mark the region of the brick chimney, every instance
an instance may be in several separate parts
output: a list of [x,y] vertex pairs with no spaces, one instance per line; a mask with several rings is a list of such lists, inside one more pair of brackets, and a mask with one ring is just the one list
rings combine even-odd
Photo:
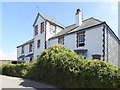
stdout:
[[76,26],[80,26],[82,23],[82,14],[80,10],[81,9],[77,9],[76,16]]

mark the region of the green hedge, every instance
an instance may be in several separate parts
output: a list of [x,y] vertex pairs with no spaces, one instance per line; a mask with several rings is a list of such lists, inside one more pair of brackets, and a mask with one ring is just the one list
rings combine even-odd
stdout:
[[120,74],[119,73],[118,68],[109,63],[99,60],[87,60],[83,59],[73,51],[69,49],[66,49],[64,46],[60,45],[52,45],[54,46],[50,47],[42,52],[38,59],[38,62],[34,64],[30,71],[26,74],[26,77],[29,78],[44,82],[50,84],[57,86],[55,87],[70,88],[104,88],[119,87]]
[[3,74],[14,76],[24,77],[30,79],[32,79],[49,84],[51,84],[57,87],[62,88],[107,88],[120,87],[120,66],[119,69],[111,64],[100,60],[92,60],[84,59],[82,58],[73,51],[69,49],[67,49],[62,45],[56,44],[43,51],[40,56],[39,56],[37,61],[34,61],[29,64],[15,64],[17,65],[9,64],[3,65]]
[[7,75],[21,77],[25,77],[26,73],[29,71],[30,67],[30,65],[26,63],[22,64],[6,64],[2,65],[2,74]]

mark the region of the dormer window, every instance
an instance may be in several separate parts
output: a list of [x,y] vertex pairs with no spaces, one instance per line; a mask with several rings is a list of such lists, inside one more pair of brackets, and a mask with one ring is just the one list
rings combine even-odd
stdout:
[[42,22],[41,25],[41,31],[40,29],[41,33],[44,32],[44,22]]
[[50,27],[50,31],[51,33],[55,33],[56,31],[56,26],[51,24]]
[[36,25],[35,28],[35,36],[38,35],[38,25]]

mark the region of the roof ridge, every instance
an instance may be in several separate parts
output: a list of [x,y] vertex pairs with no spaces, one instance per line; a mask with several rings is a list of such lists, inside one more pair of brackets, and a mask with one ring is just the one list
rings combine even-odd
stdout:
[[[61,25],[64,29],[64,25],[63,25],[56,20],[40,12],[38,12],[39,14],[43,16],[43,17],[49,21],[51,20],[48,19],[54,20],[54,22],[52,23],[58,22],[56,23],[60,24],[60,27]],[[51,21],[51,22],[52,22],[53,21]]]
[[[37,12],[44,15],[43,18],[45,16],[51,18],[52,19],[54,19],[40,12]],[[54,20],[56,21],[55,18]]]
[[66,26],[65,28],[69,27],[76,24],[72,24],[73,25]]
[[18,46],[16,47],[18,47],[22,46],[31,42],[34,42],[34,38],[31,39],[22,44]]
[[93,19],[100,22],[105,22],[103,21],[102,21],[93,17],[90,17],[90,18],[83,20],[83,22],[89,20],[89,19]]

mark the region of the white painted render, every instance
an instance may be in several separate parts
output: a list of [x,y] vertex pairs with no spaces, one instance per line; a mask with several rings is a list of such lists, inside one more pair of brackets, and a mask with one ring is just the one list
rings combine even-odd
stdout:
[[[17,58],[23,55],[26,56],[29,54],[32,54],[33,53],[33,48],[32,46],[32,51],[30,53],[29,50],[29,45],[31,44],[27,44],[25,45],[24,46],[24,53],[22,55],[21,51],[22,53],[22,46],[17,48]],[[26,62],[26,59],[28,59],[27,62],[29,63],[30,59],[31,58],[27,57],[24,59]],[[33,47],[33,42],[32,45]]]
[[80,26],[82,23],[82,15],[81,11],[77,14],[76,15],[76,26]]
[[[45,27],[45,20],[42,17],[39,16],[35,24],[34,29],[36,25],[38,25],[38,35],[35,36],[35,34],[34,34],[34,59],[37,59],[37,56],[40,55],[40,53],[45,49],[45,46],[44,46],[45,44],[44,44],[45,43],[45,28],[44,28],[44,32],[40,33],[41,30],[40,28],[42,22],[44,22],[44,27]],[[40,48],[37,48],[37,41],[40,40]],[[34,32],[34,33],[36,33]]]
[[[89,29],[89,30],[85,32],[85,46],[83,47],[78,47],[77,49],[77,45],[75,44],[77,44],[76,39],[77,41],[77,34],[76,33],[64,36],[64,46],[67,48],[74,50],[88,49],[87,56],[87,58],[92,59],[92,55],[95,54],[101,55],[102,57],[103,53],[102,50],[103,46],[102,48],[103,42],[102,43],[103,36],[102,38],[103,33],[102,29],[103,31],[103,26],[100,27],[92,29]],[[57,43],[58,43],[58,38],[54,38],[56,39],[53,39],[49,41],[49,45],[51,46]],[[100,58],[103,59],[103,57]]]
[[[72,34],[64,35],[64,46],[67,48],[74,50],[87,50],[87,59],[93,59],[92,55],[96,54],[101,56],[102,61],[103,59],[107,62],[111,62],[112,64],[116,66],[120,66],[120,56],[118,50],[120,47],[120,44],[118,44],[118,40],[112,35],[106,26],[105,29],[105,42],[104,44],[103,41],[104,37],[103,36],[104,32],[103,31],[104,26],[102,24],[102,26],[90,28],[85,31],[85,46],[81,47],[77,47],[77,32]],[[60,31],[64,29],[57,26],[59,25],[56,25],[56,31],[55,33],[51,33],[50,30],[50,22],[46,21],[40,16],[39,16],[34,26],[38,25],[38,35],[34,35],[33,40],[34,38],[33,48],[32,52],[29,52],[29,44],[24,45],[24,52],[25,53],[21,54],[22,48],[22,46],[18,47],[17,50],[17,58],[18,58],[23,55],[26,56],[29,54],[33,53],[33,59],[37,59],[37,57],[45,48],[45,40],[47,49],[48,47],[58,43],[58,37],[54,38],[55,39],[50,39],[51,37],[60,32]],[[80,11],[79,14],[76,15],[76,26],[81,25],[82,21],[82,15]],[[44,32],[41,33],[41,27],[40,27],[42,22],[44,22]],[[105,56],[104,58],[103,56],[103,47],[105,43]],[[29,63],[30,61],[30,57],[25,57],[26,62]],[[41,47],[37,48],[37,41],[40,40],[40,46]],[[46,40],[45,38],[46,35]],[[119,56],[119,61],[118,59]],[[45,31],[46,29],[46,33]],[[119,45],[119,48],[118,47]]]
[[49,45],[48,39],[50,38],[62,30],[63,30],[63,29],[57,26],[56,27],[56,32],[55,33],[51,33],[50,30],[50,23],[48,22],[46,22],[46,40],[47,44],[46,42],[47,48],[49,46],[48,43]]
[[102,37],[103,33],[103,26],[97,28],[91,29],[85,32],[85,48],[87,48],[88,49],[87,58],[92,59],[92,55],[95,54],[101,55],[101,59],[103,59],[102,54],[103,56],[103,51],[102,53],[103,47],[102,48],[103,43],[102,39],[103,41],[103,35]]

